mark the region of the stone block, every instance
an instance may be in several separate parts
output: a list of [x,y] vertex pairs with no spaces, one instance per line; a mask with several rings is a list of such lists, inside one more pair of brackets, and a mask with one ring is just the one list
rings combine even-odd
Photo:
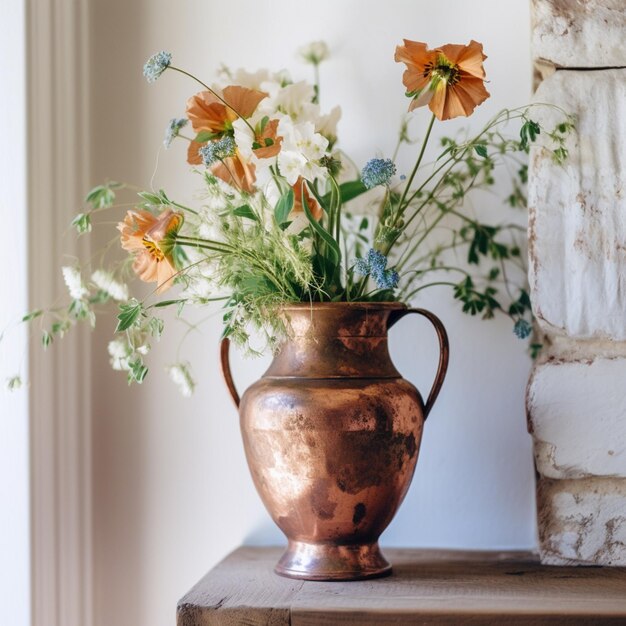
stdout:
[[595,478],[575,480],[553,480],[541,478],[537,490],[540,551],[542,563],[554,565],[593,565],[626,566],[626,479]]
[[537,469],[542,476],[561,479],[593,476],[614,477],[626,477],[626,358],[598,359],[586,361],[566,362],[552,361],[536,366],[528,384],[527,407],[530,430],[534,440],[534,450]]
[[626,8],[623,0],[531,0],[531,37],[533,58],[550,62],[562,67],[619,67],[626,66],[626,47],[624,43],[624,32],[626,32]]
[[[545,332],[575,339],[606,339],[616,341],[626,341],[626,69],[591,71],[558,71],[540,84],[535,101],[555,104],[577,117],[577,129],[568,139],[569,158],[564,165],[554,164],[549,151],[540,145],[549,143],[548,137],[540,136],[538,145],[531,149],[529,180],[529,243],[531,294],[537,319]],[[563,116],[559,110],[542,107],[532,113],[550,128]]]

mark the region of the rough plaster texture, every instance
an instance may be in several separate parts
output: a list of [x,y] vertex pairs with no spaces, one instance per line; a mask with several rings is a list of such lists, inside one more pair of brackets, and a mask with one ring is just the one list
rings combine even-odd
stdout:
[[626,47],[624,43],[624,33],[626,29],[626,8],[624,0],[532,0],[532,48],[533,58],[548,61],[562,67],[613,67],[626,66]]
[[[531,153],[529,184],[530,235],[530,280],[535,313],[543,330],[552,335],[563,335],[573,339],[597,339],[626,340],[626,190],[624,186],[624,166],[626,155],[626,69],[593,71],[558,71],[540,84],[535,101],[554,103],[577,117],[577,129],[568,142],[570,156],[563,167],[553,163],[550,152],[541,147],[534,147]],[[549,129],[561,116],[559,111],[542,109],[540,116]]]
[[[538,85],[535,101],[555,105],[576,116],[576,131],[568,140],[569,159],[562,167],[554,164],[546,148],[550,138],[543,134],[531,153],[529,176],[529,249],[531,297],[545,346],[541,361],[535,365],[527,390],[527,411],[538,473],[538,522],[542,562],[549,564],[626,565],[626,304],[626,200],[623,180],[626,161],[626,58],[626,3],[622,0],[531,0],[532,26],[532,51]],[[543,108],[539,114],[546,128],[552,128],[561,112]]]
[[542,562],[555,565],[603,565],[626,566],[626,480],[595,478],[572,480],[552,480],[543,478],[539,480],[538,493],[540,548]]
[[623,390],[626,379],[626,359],[615,358],[572,362],[552,361],[540,365],[535,368],[528,386],[528,402],[529,426],[534,439],[534,447],[537,469],[542,476],[558,479],[577,478],[592,476],[613,476],[626,477],[626,395]]

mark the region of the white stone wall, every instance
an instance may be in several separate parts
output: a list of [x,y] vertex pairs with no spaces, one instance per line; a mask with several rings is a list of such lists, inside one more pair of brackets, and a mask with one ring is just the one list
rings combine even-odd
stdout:
[[[556,105],[577,117],[576,130],[568,142],[569,158],[563,166],[556,165],[540,144],[532,149],[529,176],[529,203],[530,277],[533,308],[546,346],[530,377],[527,396],[529,429],[533,437],[538,480],[539,536],[543,563],[626,565],[626,44],[626,0],[531,0],[533,57],[545,79],[539,84],[535,100]],[[558,113],[556,109],[541,114],[548,127]],[[550,64],[556,72],[545,71]]]

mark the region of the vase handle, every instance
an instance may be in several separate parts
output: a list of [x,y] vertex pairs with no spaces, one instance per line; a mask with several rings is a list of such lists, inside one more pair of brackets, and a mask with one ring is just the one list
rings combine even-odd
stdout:
[[227,338],[223,338],[220,344],[220,361],[222,374],[227,388],[236,407],[239,408],[240,402],[240,397],[235,386],[230,367],[229,356],[230,340]]
[[445,378],[448,366],[449,358],[449,345],[447,333],[443,324],[437,316],[427,310],[418,308],[410,308],[392,313],[389,319],[388,327],[390,327],[403,317],[411,313],[415,313],[426,317],[434,326],[438,336],[440,353],[438,368],[434,382],[424,407],[424,419],[427,418],[437,398]]

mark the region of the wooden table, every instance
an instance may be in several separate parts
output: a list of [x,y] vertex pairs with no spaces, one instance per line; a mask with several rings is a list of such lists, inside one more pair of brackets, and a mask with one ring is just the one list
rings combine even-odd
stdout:
[[239,625],[304,626],[355,624],[362,626],[381,626],[403,624],[494,625],[503,626],[555,624],[626,624],[626,568],[586,568],[542,567],[531,554],[519,552],[503,553],[391,549],[383,550],[395,569],[389,578],[357,582],[328,583],[290,580],[273,574],[272,569],[282,550],[278,548],[242,547],[232,553],[201,580],[178,604],[177,626]]

